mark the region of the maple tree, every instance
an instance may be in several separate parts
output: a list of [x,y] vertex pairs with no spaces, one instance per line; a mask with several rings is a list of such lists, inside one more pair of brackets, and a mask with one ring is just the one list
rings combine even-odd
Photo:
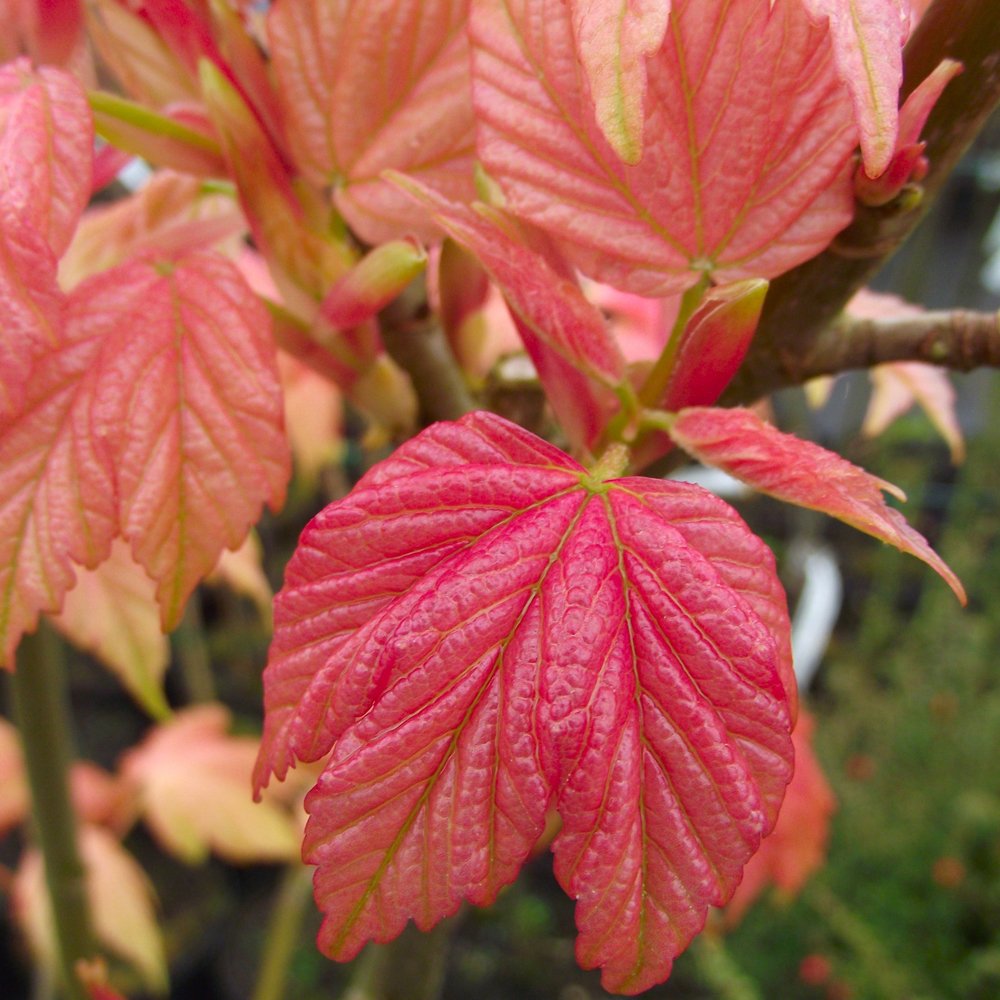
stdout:
[[[293,466],[314,471],[333,453],[340,395],[370,421],[372,439],[399,445],[305,527],[274,605],[274,637],[264,679],[265,721],[253,778],[257,795],[299,763],[321,762],[302,844],[324,920],[319,947],[336,960],[397,936],[410,919],[426,930],[467,902],[489,904],[546,837],[559,882],[576,903],[578,960],[615,992],[638,993],[664,980],[713,907],[725,904],[777,819],[792,770],[797,697],[785,596],[770,551],[729,505],[698,487],[656,477],[676,448],[780,499],[832,515],[927,562],[964,601],[961,582],[882,494],[900,491],[823,448],[779,431],[744,407],[779,386],[876,362],[908,362],[880,373],[923,400],[959,448],[940,381],[915,361],[965,368],[1000,362],[996,318],[889,311],[911,326],[886,332],[879,310],[842,310],[909,229],[1000,98],[999,30],[985,0],[672,0],[276,0],[271,6],[179,0],[8,3],[13,33],[0,81],[0,661],[13,670],[29,775],[42,773],[32,735],[43,616],[108,662],[150,714],[167,721],[162,631],[177,628],[193,590],[215,570],[267,599],[266,581],[219,558],[243,544],[265,505],[281,508]],[[257,838],[215,822],[205,802],[242,817],[248,743],[225,735],[226,716],[207,706],[166,722],[121,762],[134,805],[169,849],[192,861],[214,848],[244,860],[288,857],[288,817],[268,803],[257,808]],[[33,783],[66,989],[82,997],[77,961],[93,950],[58,897],[57,857],[79,868],[65,774],[47,806]],[[523,352],[549,415],[526,428],[484,408],[483,373],[511,351]],[[88,204],[134,154],[157,169],[148,186],[107,208]],[[121,862],[116,840],[82,812],[80,850],[92,869]],[[326,431],[301,433],[302,413],[325,413]],[[151,981],[162,971],[147,949],[139,958]],[[112,625],[89,619],[99,601]]]

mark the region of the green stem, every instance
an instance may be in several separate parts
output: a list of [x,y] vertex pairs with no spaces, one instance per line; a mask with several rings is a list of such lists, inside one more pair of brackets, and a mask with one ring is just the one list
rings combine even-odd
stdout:
[[216,688],[202,620],[198,593],[196,591],[189,599],[180,623],[172,635],[172,642],[179,665],[187,698],[192,703],[204,703],[216,700]]
[[47,889],[54,928],[58,965],[66,996],[72,1000],[86,1000],[88,994],[75,973],[77,962],[94,957],[87,902],[84,867],[79,854],[76,819],[69,790],[69,770],[72,759],[70,734],[71,730],[63,647],[44,621],[36,633],[22,638],[17,653],[17,667],[11,679],[14,711],[20,733],[32,802],[33,828],[44,862]]
[[311,898],[311,877],[312,869],[300,864],[291,864],[286,869],[278,889],[264,944],[264,951],[252,1000],[282,1000],[290,994],[287,988],[288,971],[291,959],[301,939],[301,927],[307,904]]
[[705,932],[693,941],[690,950],[693,959],[703,983],[712,989],[714,995],[720,1000],[762,1000],[761,995],[756,986],[743,970],[736,963],[721,937],[710,932]]

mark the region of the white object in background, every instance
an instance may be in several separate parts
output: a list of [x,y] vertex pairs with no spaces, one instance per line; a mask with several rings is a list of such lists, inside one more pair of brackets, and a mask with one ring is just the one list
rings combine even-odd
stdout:
[[742,482],[719,469],[698,465],[689,465],[676,470],[669,475],[669,479],[690,483],[703,487],[721,498],[729,500],[742,498],[751,495],[754,491]]
[[838,619],[843,597],[843,580],[833,551],[827,546],[803,541],[793,545],[790,558],[803,579],[803,586],[792,617],[792,643],[794,668],[800,692],[807,691],[818,670]]

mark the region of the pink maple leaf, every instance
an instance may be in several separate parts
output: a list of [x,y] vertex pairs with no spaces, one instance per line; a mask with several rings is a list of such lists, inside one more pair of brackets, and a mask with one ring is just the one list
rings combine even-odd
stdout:
[[24,403],[27,382],[37,358],[58,344],[61,301],[56,280],[56,259],[66,246],[89,195],[91,150],[90,115],[82,88],[67,74],[46,67],[36,72],[23,57],[0,68],[0,309],[3,315],[4,334],[0,341],[0,418],[12,416]]
[[686,289],[710,271],[720,283],[752,277],[770,278],[819,252],[850,219],[853,211],[849,159],[857,141],[848,97],[837,77],[827,28],[792,0],[684,0],[673,4],[663,45],[646,60],[645,137],[643,155],[634,166],[624,163],[609,145],[599,125],[577,55],[569,6],[561,0],[478,2],[472,8],[473,90],[480,156],[515,211],[558,236],[568,257],[588,276],[643,295],[662,296]]
[[602,967],[607,988],[635,994],[668,976],[673,958],[702,926],[709,906],[724,902],[776,814],[790,771],[789,694],[769,620],[787,636],[787,614],[770,553],[726,504],[691,485],[630,478],[601,481],[551,445],[498,417],[478,412],[454,424],[435,424],[368,473],[349,497],[330,506],[306,528],[277,600],[275,639],[265,677],[267,717],[257,776],[258,788],[296,761],[331,757],[307,802],[306,860],[317,865],[316,896],[326,915],[320,935],[322,949],[340,960],[354,956],[366,940],[389,940],[412,918],[424,929],[456,909],[463,898],[484,905],[515,877],[542,832],[549,805],[558,809],[563,827],[553,843],[557,878],[577,903],[578,958],[585,967]]

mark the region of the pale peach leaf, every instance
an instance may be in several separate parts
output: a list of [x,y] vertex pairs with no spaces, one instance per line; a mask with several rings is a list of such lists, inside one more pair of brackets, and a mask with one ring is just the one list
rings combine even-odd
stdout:
[[215,568],[205,581],[210,584],[224,584],[234,591],[251,599],[256,606],[264,621],[270,622],[273,593],[263,568],[263,553],[259,537],[255,531],[251,530],[242,545],[235,550],[224,550]]
[[17,729],[7,720],[0,717],[0,839],[4,836],[9,830],[27,818],[30,808],[28,787],[26,781],[20,739]]
[[948,444],[953,464],[960,464],[965,458],[965,443],[955,409],[956,398],[954,389],[946,371],[934,366],[917,362],[899,362],[874,367],[869,373],[874,388],[862,427],[862,434],[869,437],[878,436],[893,422],[905,413],[915,404],[919,405]]
[[240,239],[246,232],[246,223],[235,199],[217,192],[210,192],[199,178],[160,169],[141,190],[112,204],[96,206],[85,212],[70,245],[59,264],[59,277],[63,288],[73,288],[87,277],[121,263],[131,257],[152,252],[169,257],[214,247],[225,240],[235,254],[241,247]]
[[92,654],[114,673],[133,697],[148,714],[161,720],[171,713],[163,692],[162,680],[169,660],[169,644],[160,627],[155,583],[133,559],[124,540],[115,539],[108,559],[93,570],[78,569],[76,584],[66,595],[62,611],[53,621],[71,642]]
[[[144,871],[113,834],[98,826],[84,825],[79,830],[80,852],[85,871],[85,885],[95,936],[102,945],[136,969],[145,987],[155,993],[164,994],[167,988],[167,971],[162,938],[157,922],[152,888]],[[38,960],[55,974],[58,967],[55,933],[45,883],[44,865],[39,851],[30,848],[22,859],[13,884],[14,912]]]
[[141,816],[165,849],[188,863],[201,862],[212,851],[232,862],[290,861],[299,855],[298,832],[291,814],[271,801],[253,802],[250,782],[259,744],[255,738],[227,736],[229,713],[222,705],[201,705],[176,714],[170,722],[157,726],[140,746],[128,752],[122,763],[122,774],[138,791]]

